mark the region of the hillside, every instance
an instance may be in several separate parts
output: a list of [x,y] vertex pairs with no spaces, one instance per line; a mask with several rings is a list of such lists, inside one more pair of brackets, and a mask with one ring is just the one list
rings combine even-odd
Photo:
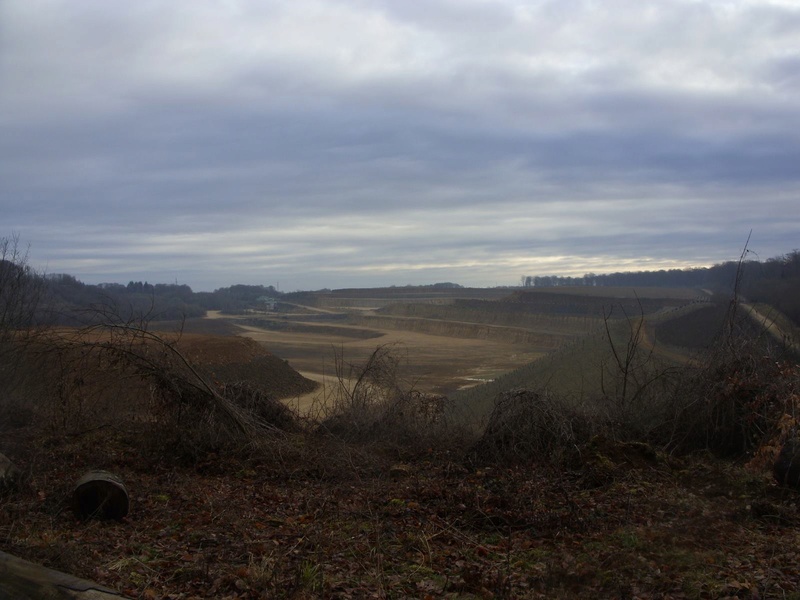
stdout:
[[[27,373],[6,396],[0,448],[26,475],[0,497],[0,550],[119,589],[131,598],[587,598],[783,598],[799,592],[795,545],[800,517],[796,491],[776,484],[769,471],[791,431],[799,390],[797,366],[780,353],[780,339],[741,305],[731,343],[717,344],[728,307],[694,290],[572,289],[490,290],[405,288],[296,294],[272,306],[184,321],[159,321],[159,330],[100,329],[83,339],[64,327],[49,341],[52,351],[32,354]],[[131,512],[118,524],[78,520],[68,507],[72,484],[86,469],[109,469],[123,479],[131,494]],[[298,415],[288,407],[319,386],[304,375],[318,362],[334,372],[310,411]],[[325,366],[331,347],[339,358]]]
[[721,303],[713,303],[685,313],[668,320],[664,320],[656,324],[654,328],[655,338],[657,343],[694,350],[709,348],[718,337],[723,333],[729,307]]
[[262,345],[246,337],[234,336],[215,336],[199,334],[183,334],[177,347],[197,366],[215,380],[230,383],[246,382],[250,386],[278,399],[291,398],[311,392],[318,387],[316,383],[303,377],[284,360],[267,351]]
[[[516,388],[547,390],[570,398],[578,404],[606,395],[602,381],[615,373],[614,351],[628,352],[633,334],[638,330],[640,335],[636,347],[637,360],[647,363],[640,372],[641,377],[671,372],[711,351],[730,330],[729,314],[730,302],[724,299],[698,298],[690,302],[676,298],[658,299],[658,289],[650,289],[651,299],[636,302],[630,298],[620,298],[609,304],[605,295],[593,296],[588,293],[579,300],[571,295],[551,291],[552,298],[562,300],[553,304],[555,310],[582,312],[603,310],[609,317],[607,329],[600,318],[596,320],[597,326],[581,336],[575,336],[544,356],[476,387],[455,392],[451,397],[471,415],[486,418],[498,394]],[[779,330],[781,334],[766,335],[771,329],[777,329],[775,310],[767,322],[749,307],[744,306],[737,311],[734,329],[749,339],[760,339],[766,347],[774,347],[775,354],[790,360],[796,356],[792,336],[796,335],[793,328]],[[528,296],[527,305],[533,305],[544,311],[548,305],[542,292],[531,293],[521,292],[523,298]],[[639,314],[643,317],[640,329]]]
[[[757,427],[767,426],[753,452],[738,452],[736,462],[719,458],[727,445],[710,433],[719,429],[686,397],[681,432],[700,426],[700,435],[689,445],[662,452],[670,436],[652,435],[652,443],[613,441],[631,431],[593,417],[591,430],[584,416],[538,402],[536,395],[514,393],[502,401],[524,400],[508,416],[498,409],[490,425],[477,436],[412,410],[419,396],[388,396],[370,382],[368,404],[345,404],[323,419],[298,421],[288,429],[262,431],[257,437],[229,439],[212,411],[191,419],[191,404],[173,404],[189,436],[182,435],[164,413],[117,414],[113,427],[87,428],[94,421],[46,425],[34,418],[4,427],[1,449],[26,475],[0,497],[0,550],[119,590],[128,598],[225,598],[243,600],[274,598],[653,598],[787,598],[799,592],[800,505],[798,492],[778,485],[768,470],[778,448],[774,418],[764,421],[752,398],[771,411],[792,410],[800,378],[796,367],[748,359],[749,372],[730,364],[706,383],[722,397],[700,391],[706,400],[735,402],[743,417],[728,429],[751,443]],[[130,512],[120,521],[79,520],[68,507],[74,481],[90,468],[111,471],[123,481],[131,496]],[[186,352],[218,365],[220,355],[237,364],[256,354],[251,344],[218,347],[199,338],[187,340]]]

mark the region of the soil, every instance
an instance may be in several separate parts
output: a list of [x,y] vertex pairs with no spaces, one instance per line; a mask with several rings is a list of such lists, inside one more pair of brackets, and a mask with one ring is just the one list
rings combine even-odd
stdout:
[[[800,518],[797,494],[732,465],[704,458],[681,460],[661,458],[630,463],[613,451],[572,471],[533,465],[514,468],[469,465],[440,455],[423,456],[399,465],[352,448],[326,446],[324,441],[306,437],[305,455],[285,451],[280,457],[244,460],[217,456],[191,467],[180,467],[164,457],[149,457],[124,437],[85,436],[79,439],[32,437],[11,453],[27,476],[19,488],[0,498],[0,550],[108,586],[136,599],[399,598],[796,598],[800,592]],[[131,496],[131,512],[121,521],[79,521],[67,507],[72,484],[90,465],[115,472],[124,481]]]
[[[199,320],[185,323],[180,332],[161,323],[160,328],[151,330],[153,337],[145,345],[160,346],[155,337],[169,344],[174,344],[178,352],[204,377],[218,384],[247,382],[249,386],[276,399],[292,398],[312,392],[318,387],[318,383],[302,376],[285,361],[267,350],[264,345],[234,333],[241,333],[242,329],[224,321]],[[116,395],[129,398],[148,394],[147,382],[128,375],[123,382],[119,377],[109,377],[108,365],[96,360],[86,360],[86,344],[109,342],[106,333],[86,332],[64,328],[54,334],[58,337],[51,343],[57,345],[60,340],[69,340],[73,349],[64,351],[62,359],[71,365],[76,384],[86,396],[95,394]],[[108,390],[116,384],[121,388],[112,393]],[[214,333],[186,333],[192,331],[213,331]],[[58,370],[57,365],[50,364],[50,369]],[[122,343],[134,343],[131,338]],[[135,343],[141,343],[141,338],[136,338]],[[48,352],[42,352],[43,356],[48,356]]]
[[198,334],[184,334],[181,338],[178,346],[195,365],[218,381],[227,383],[244,382],[279,399],[295,397],[312,392],[318,387],[317,383],[302,376],[284,360],[267,351],[264,346],[248,338],[237,336],[214,336]]
[[338,336],[334,332],[327,335],[279,332],[247,327],[244,334],[263,344],[303,373],[318,380],[335,376],[336,354],[343,356],[345,363],[358,365],[364,362],[377,346],[385,345],[392,346],[401,359],[401,376],[419,391],[446,394],[463,387],[473,385],[483,379],[490,379],[502,373],[530,362],[541,356],[542,352],[528,346],[487,340],[452,338],[410,331],[381,330],[381,337],[366,339]]

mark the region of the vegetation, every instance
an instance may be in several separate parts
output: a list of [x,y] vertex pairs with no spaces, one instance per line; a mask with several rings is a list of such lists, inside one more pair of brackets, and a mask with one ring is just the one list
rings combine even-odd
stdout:
[[795,326],[800,326],[800,251],[796,250],[786,255],[769,259],[763,262],[755,263],[748,263],[743,278],[742,294],[750,301],[761,302],[773,306],[781,313],[793,320]]
[[794,250],[787,254],[762,261],[752,260],[738,262],[732,261],[705,268],[681,269],[604,274],[600,275],[591,273],[578,277],[542,276],[526,276],[521,279],[524,287],[544,287],[577,286],[600,287],[610,286],[625,287],[677,287],[704,288],[730,294],[737,277],[741,280],[741,293],[750,301],[770,304],[792,319],[796,325],[800,325],[800,251]]
[[42,278],[49,292],[51,313],[60,324],[79,325],[94,313],[86,307],[105,305],[114,305],[117,311],[129,318],[135,317],[158,321],[204,316],[208,310],[217,310],[232,314],[244,314],[248,308],[261,307],[260,298],[280,295],[273,287],[238,285],[218,289],[213,292],[193,292],[189,286],[184,284],[154,284],[130,281],[127,285],[108,283],[96,285],[85,284],[68,274],[52,274]]
[[[13,359],[21,374],[13,394],[15,418],[2,420],[2,451],[24,471],[21,483],[0,495],[0,550],[119,589],[132,598],[353,598],[357,597],[546,598],[601,597],[640,598],[785,598],[800,595],[797,566],[800,517],[797,491],[774,481],[770,467],[794,439],[800,405],[800,368],[791,349],[764,329],[740,303],[651,304],[633,297],[620,302],[515,296],[500,303],[480,298],[423,309],[477,321],[510,323],[508,314],[553,326],[561,319],[591,319],[591,333],[506,378],[450,398],[424,393],[403,378],[401,349],[380,344],[363,363],[350,364],[338,353],[334,385],[309,414],[298,415],[268,391],[269,377],[283,366],[286,389],[301,390],[302,379],[289,381],[288,366],[266,360],[252,340],[195,335],[121,308],[118,302],[95,303],[81,314],[82,327],[37,328],[36,312],[14,312],[42,280],[26,269],[24,252],[2,263],[18,287],[4,284],[2,314],[19,316],[3,321],[4,366]],[[132,499],[130,515],[118,522],[80,521],[68,509],[66,499],[74,481],[90,468],[112,471],[124,481]],[[234,364],[223,356],[222,346],[248,357]],[[542,306],[564,310],[560,316],[543,317]],[[670,333],[670,326],[698,330],[696,335]],[[717,328],[700,330],[712,310]],[[8,415],[13,397],[4,395],[0,406]]]

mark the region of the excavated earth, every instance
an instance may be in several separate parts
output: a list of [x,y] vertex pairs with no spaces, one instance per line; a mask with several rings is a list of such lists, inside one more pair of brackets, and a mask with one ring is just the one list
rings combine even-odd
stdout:
[[266,350],[264,346],[248,338],[237,336],[218,336],[188,333],[182,336],[178,345],[190,361],[217,381],[227,383],[244,382],[278,399],[290,398],[309,393],[315,390],[318,384],[302,376],[285,361]]

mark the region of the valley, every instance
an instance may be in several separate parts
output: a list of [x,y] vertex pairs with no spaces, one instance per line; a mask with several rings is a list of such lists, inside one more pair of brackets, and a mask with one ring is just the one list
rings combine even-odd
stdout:
[[[416,288],[387,288],[370,290],[344,290],[288,295],[271,310],[252,310],[233,316],[210,310],[206,319],[188,322],[192,331],[219,328],[221,321],[231,326],[231,331],[254,340],[320,386],[318,390],[286,401],[303,412],[322,402],[337,384],[337,362],[346,366],[362,364],[379,345],[389,347],[399,360],[398,374],[405,389],[456,397],[479,385],[493,395],[501,388],[489,384],[510,374],[524,372],[539,360],[567,353],[574,368],[587,361],[575,358],[574,348],[582,348],[585,355],[598,355],[608,349],[603,341],[604,317],[614,324],[646,312],[655,332],[655,322],[709,307],[707,293],[693,289],[649,288],[642,290],[615,288],[545,288],[521,292],[507,289],[464,289],[428,290]],[[674,361],[681,361],[691,349],[663,348],[664,356]],[[662,351],[653,334],[647,339],[657,352]]]

